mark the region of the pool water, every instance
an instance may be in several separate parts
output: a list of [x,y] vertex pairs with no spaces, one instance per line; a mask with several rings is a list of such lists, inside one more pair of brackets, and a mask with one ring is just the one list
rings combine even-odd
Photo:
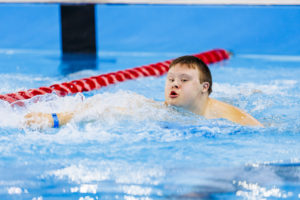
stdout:
[[[210,66],[214,80],[212,97],[234,105],[248,112],[261,122],[266,128],[240,126],[223,119],[208,120],[183,110],[163,106],[165,76],[145,78],[121,83],[87,93],[60,98],[52,94],[27,100],[24,107],[12,107],[6,102],[0,101],[0,199],[78,199],[82,200],[99,199],[124,199],[129,200],[174,199],[300,199],[300,124],[299,120],[300,110],[300,56],[237,54],[229,60]],[[33,52],[4,51],[0,53],[1,62],[0,81],[1,85],[0,92],[2,94],[100,74],[168,59],[185,54],[179,53],[158,54],[152,53],[129,53],[125,55],[118,52],[101,52],[100,56],[93,67],[74,73],[62,73],[63,64],[58,53],[45,51]],[[72,110],[89,101],[92,106],[69,123],[58,129],[47,129],[43,130],[25,127],[23,117],[27,112],[60,112]],[[124,113],[121,108],[127,107],[130,111]]]

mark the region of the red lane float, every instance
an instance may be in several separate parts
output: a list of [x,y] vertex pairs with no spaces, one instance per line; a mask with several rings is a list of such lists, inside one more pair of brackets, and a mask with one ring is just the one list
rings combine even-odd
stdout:
[[[29,99],[35,96],[50,93],[55,93],[61,96],[72,94],[80,92],[84,92],[89,91],[120,82],[127,80],[137,79],[141,77],[156,76],[161,76],[168,72],[170,62],[173,60],[168,60],[166,61],[134,68],[119,71],[81,79],[63,83],[57,84],[52,85],[48,87],[42,87],[35,89],[30,89],[26,91],[19,91],[19,92],[0,95],[0,99],[12,103],[16,101],[21,100]],[[230,54],[226,50],[220,49],[213,50],[193,55],[199,58],[207,64],[218,62],[229,58]]]

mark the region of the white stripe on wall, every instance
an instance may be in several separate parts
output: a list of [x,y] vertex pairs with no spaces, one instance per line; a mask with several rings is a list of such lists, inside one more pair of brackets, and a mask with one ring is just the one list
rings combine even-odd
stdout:
[[300,0],[0,0],[0,3],[77,3],[83,3],[106,4],[116,4],[114,3],[121,4],[177,4],[198,5],[202,4],[211,5],[300,5]]

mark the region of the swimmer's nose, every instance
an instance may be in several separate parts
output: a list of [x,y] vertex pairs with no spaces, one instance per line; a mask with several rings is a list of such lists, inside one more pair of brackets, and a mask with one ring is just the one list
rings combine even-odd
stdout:
[[174,88],[178,89],[179,87],[179,85],[177,81],[174,81],[172,85],[172,88]]

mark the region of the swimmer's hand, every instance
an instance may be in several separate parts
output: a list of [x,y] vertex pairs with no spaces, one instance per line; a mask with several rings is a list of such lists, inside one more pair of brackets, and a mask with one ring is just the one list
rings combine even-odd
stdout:
[[26,127],[36,128],[41,129],[53,126],[53,120],[51,114],[45,113],[35,112],[33,113],[29,113],[24,116],[24,123]]
[[[25,123],[24,121],[25,126],[33,128],[43,129],[46,128],[53,127],[54,123],[54,121],[52,115],[53,114],[38,112],[32,112],[34,113],[29,113],[24,116]],[[60,126],[65,124],[69,122],[73,117],[74,116],[74,112],[66,112],[64,113],[57,113],[58,121],[59,119],[59,124]]]

